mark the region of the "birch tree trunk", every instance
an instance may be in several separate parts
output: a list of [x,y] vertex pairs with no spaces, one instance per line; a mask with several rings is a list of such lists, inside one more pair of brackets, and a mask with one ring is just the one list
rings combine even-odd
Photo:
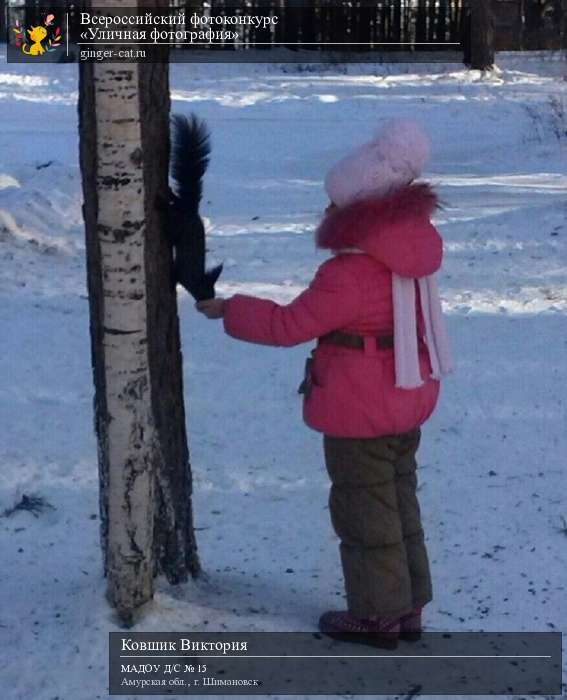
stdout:
[[[100,490],[101,541],[108,599],[125,623],[131,623],[134,610],[153,596],[153,577],[163,571],[171,583],[178,583],[199,572],[192,520],[191,497],[191,475],[186,436],[181,354],[175,288],[172,278],[172,253],[165,226],[165,216],[156,203],[167,194],[169,141],[169,92],[167,63],[108,63],[80,64],[79,116],[80,154],[84,201],[93,375],[95,388],[95,427],[98,443]],[[135,13],[133,0],[97,0],[96,7],[129,7]],[[147,0],[142,6],[153,7]]]

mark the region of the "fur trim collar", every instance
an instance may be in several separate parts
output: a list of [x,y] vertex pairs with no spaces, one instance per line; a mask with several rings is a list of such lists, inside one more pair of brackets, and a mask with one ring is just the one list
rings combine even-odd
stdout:
[[429,183],[418,183],[408,185],[384,197],[370,197],[332,211],[325,215],[316,231],[316,243],[319,248],[335,250],[352,247],[364,248],[364,242],[367,238],[379,235],[382,230],[414,221],[428,221],[436,208],[441,206],[437,195]]

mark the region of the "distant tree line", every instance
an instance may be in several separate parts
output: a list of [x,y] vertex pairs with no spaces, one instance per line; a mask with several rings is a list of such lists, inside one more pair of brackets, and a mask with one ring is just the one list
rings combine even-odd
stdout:
[[[291,49],[299,48],[317,50],[320,43],[331,44],[337,41],[337,50],[346,42],[353,42],[349,50],[366,51],[378,44],[392,43],[437,42],[459,41],[464,0],[410,0],[373,2],[345,0],[306,0],[302,3],[295,0],[249,0],[246,4],[246,12],[253,14],[277,14],[280,19],[273,29],[249,29],[243,36],[243,40],[251,42],[269,42],[286,46]],[[212,0],[208,3],[211,15],[224,15],[235,14],[235,3],[230,0]],[[203,11],[203,2],[185,2],[173,0],[172,5],[190,14]],[[389,50],[385,45],[381,50]]]
[[[252,14],[278,14],[279,21],[272,30],[250,30],[244,34],[244,39],[251,42],[271,42],[285,45],[292,49],[298,48],[298,44],[304,44],[301,48],[318,50],[317,44],[338,42],[337,49],[342,43],[352,42],[351,50],[365,51],[377,44],[407,42],[436,42],[459,41],[463,0],[444,1],[436,0],[403,0],[399,2],[360,2],[329,0],[307,0],[301,3],[291,0],[249,0],[246,11]],[[209,4],[213,15],[235,14],[234,3],[229,0],[212,0]],[[186,3],[178,2],[176,7],[183,7],[187,13],[202,12],[203,3],[197,2]]]
[[[566,22],[567,0],[383,0],[376,2],[359,0],[246,0],[246,12],[259,14],[270,12],[280,14],[281,20],[272,32],[268,30],[249,30],[244,37],[251,42],[272,42],[293,48],[297,42],[307,43],[349,41],[359,45],[351,50],[367,50],[366,44],[382,44],[386,42],[408,42],[427,43],[471,41],[470,33],[486,31],[480,16],[480,27],[476,21],[479,2],[484,14],[491,18],[494,45],[497,50],[557,49],[562,47],[562,36]],[[199,1],[171,0],[171,6],[188,12],[202,12],[205,4],[209,6],[211,15],[235,14],[235,0],[215,0]]]
[[495,21],[495,50],[528,50],[565,48],[564,35],[565,22],[567,21],[567,0],[492,0],[491,7]]
[[[247,46],[258,42],[266,44],[282,44],[291,49],[297,49],[299,43],[308,45],[301,48],[318,50],[313,44],[352,41],[354,45],[349,49],[363,51],[377,44],[407,42],[430,43],[463,41],[466,52],[475,40],[474,34],[486,33],[483,16],[490,18],[493,47],[497,50],[511,50],[556,49],[565,47],[567,0],[385,0],[374,2],[363,0],[250,0],[241,3],[230,0],[170,0],[170,6],[187,14],[208,12],[214,16],[239,13],[238,5],[245,5],[247,13],[267,14],[271,12],[279,15],[280,20],[274,28],[262,29],[247,28],[242,37]],[[27,26],[41,21],[40,11],[45,9],[45,0],[23,0],[11,3],[11,21],[16,17]],[[67,3],[67,9],[71,11],[71,29],[78,24],[78,11],[82,3]],[[7,0],[0,0],[0,29],[3,40],[6,35],[4,6]],[[481,25],[474,19],[479,4],[482,5]],[[420,46],[421,50],[437,50],[437,46]],[[235,48],[233,42],[222,47]],[[388,50],[389,46],[380,46],[381,50]]]

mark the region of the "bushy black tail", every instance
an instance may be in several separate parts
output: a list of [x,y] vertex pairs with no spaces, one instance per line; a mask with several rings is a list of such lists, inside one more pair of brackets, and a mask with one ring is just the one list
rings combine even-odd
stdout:
[[168,212],[168,229],[175,252],[174,277],[197,301],[213,298],[215,294],[215,284],[222,270],[222,265],[210,270],[206,270],[206,248],[204,224],[199,214],[199,208],[202,192],[202,180],[208,164],[210,151],[209,133],[205,123],[193,115],[189,117],[175,113],[171,118],[171,138],[170,175],[172,182]]
[[202,180],[208,164],[210,152],[209,132],[205,123],[192,114],[190,118],[180,114],[171,114],[172,131],[170,165],[170,173],[173,185],[173,191],[178,199],[178,205],[190,213],[197,213],[202,193]]

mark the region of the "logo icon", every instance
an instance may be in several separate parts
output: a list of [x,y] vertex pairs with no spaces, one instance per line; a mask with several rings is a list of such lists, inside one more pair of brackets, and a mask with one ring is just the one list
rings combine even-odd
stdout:
[[40,56],[47,52],[52,52],[57,50],[61,45],[61,28],[53,25],[55,18],[55,14],[48,14],[44,21],[44,25],[32,26],[27,30],[28,38],[24,29],[17,20],[13,29],[15,33],[15,45],[26,55],[35,57]]

